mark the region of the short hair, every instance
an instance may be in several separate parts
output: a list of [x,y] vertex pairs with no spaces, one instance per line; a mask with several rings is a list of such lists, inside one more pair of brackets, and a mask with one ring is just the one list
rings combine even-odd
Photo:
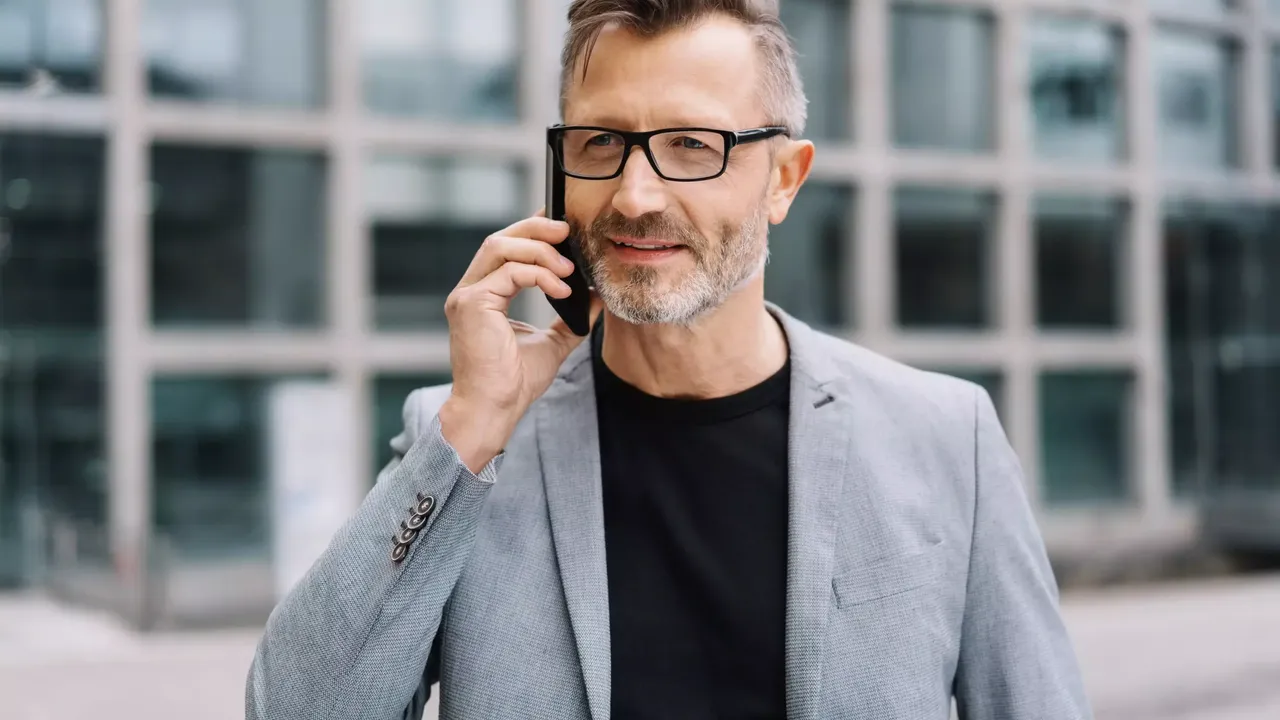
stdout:
[[739,21],[752,32],[761,60],[761,102],[768,114],[767,123],[785,127],[793,138],[802,135],[807,117],[807,102],[797,64],[794,46],[778,16],[778,0],[573,0],[568,10],[568,28],[561,59],[562,66],[560,108],[563,115],[574,69],[581,59],[584,76],[593,47],[601,32],[610,26],[622,27],[643,37],[655,37],[674,30],[687,28],[714,15],[723,15]]

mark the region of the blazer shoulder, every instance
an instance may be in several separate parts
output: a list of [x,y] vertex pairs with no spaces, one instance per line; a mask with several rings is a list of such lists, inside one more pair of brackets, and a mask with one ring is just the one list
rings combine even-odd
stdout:
[[974,408],[986,391],[976,383],[933,370],[918,368],[846,340],[815,331],[817,341],[814,347],[826,356],[838,380],[852,387],[855,396],[859,402],[873,402],[892,414],[929,418],[932,422],[944,418],[959,422],[963,428],[971,429],[976,413]]

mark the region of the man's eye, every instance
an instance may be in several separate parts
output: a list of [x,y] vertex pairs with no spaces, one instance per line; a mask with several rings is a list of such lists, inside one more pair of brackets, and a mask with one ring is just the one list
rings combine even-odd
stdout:
[[607,134],[600,134],[592,137],[588,139],[587,143],[589,146],[602,147],[607,147],[615,140],[614,136]]
[[697,138],[686,136],[684,136],[676,139],[676,142],[681,148],[693,150],[704,149],[708,146]]

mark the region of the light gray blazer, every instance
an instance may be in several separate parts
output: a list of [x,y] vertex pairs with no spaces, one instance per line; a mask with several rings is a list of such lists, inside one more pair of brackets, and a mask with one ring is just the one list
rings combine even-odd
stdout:
[[[770,306],[789,340],[793,371],[789,442],[789,520],[786,635],[786,714],[793,720],[946,720],[954,694],[961,718],[987,720],[1078,720],[1091,717],[1074,654],[1059,614],[1056,583],[1021,483],[1021,470],[986,393],[970,383],[909,368],[824,334]],[[438,669],[441,717],[447,720],[497,719],[606,720],[610,717],[610,640],[597,427],[589,342],[569,356],[547,393],[530,409],[502,454],[474,476],[440,435],[436,413],[450,391],[447,386],[416,390],[404,404],[405,431],[391,443],[396,455],[362,504],[314,566],[271,615],[247,678],[246,717],[258,720],[388,720],[417,715]],[[433,505],[400,562],[392,558],[401,523],[421,524],[425,505]]]

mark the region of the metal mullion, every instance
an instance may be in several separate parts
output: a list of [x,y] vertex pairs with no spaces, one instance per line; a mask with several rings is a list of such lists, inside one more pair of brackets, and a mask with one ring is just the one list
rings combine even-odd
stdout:
[[1159,116],[1155,69],[1152,62],[1152,46],[1157,27],[1152,21],[1145,2],[1131,8],[1126,22],[1126,46],[1129,140],[1136,180],[1131,205],[1128,278],[1130,319],[1138,348],[1131,407],[1132,433],[1129,439],[1130,493],[1136,498],[1143,516],[1154,523],[1170,509],[1171,486],[1166,408],[1168,394],[1164,363],[1164,324],[1162,259],[1161,176],[1158,153]]
[[856,140],[856,145],[863,162],[858,177],[852,275],[854,323],[860,342],[880,351],[891,338],[896,303],[894,297],[897,279],[894,258],[894,236],[891,181],[887,171],[891,140],[891,88],[890,8],[887,0],[866,0],[855,3],[852,21]]
[[36,132],[43,134],[104,134],[111,124],[111,107],[104,97],[58,96],[45,98],[29,94],[0,93],[0,129],[5,131]]
[[147,132],[160,142],[178,142],[189,145],[212,145],[244,147],[318,149],[327,148],[334,131],[334,125],[329,113],[252,111],[233,106],[200,105],[166,102],[146,104],[143,116]]
[[151,334],[145,354],[140,360],[147,369],[158,375],[221,372],[227,374],[263,374],[286,373],[299,369],[331,368],[336,364],[340,351],[335,337],[329,333],[304,333],[296,332],[263,334],[247,331],[169,331]]
[[1030,506],[1038,512],[1041,508],[1041,455],[1036,381],[1037,377],[1034,276],[1034,236],[1031,213],[1032,191],[1028,188],[1031,154],[1030,108],[1026,92],[1029,69],[1026,38],[1027,12],[1022,6],[1005,4],[997,11],[995,33],[997,63],[995,71],[998,139],[998,178],[997,233],[988,266],[994,281],[986,293],[993,308],[994,333],[1004,338],[1007,352],[999,364],[1006,388],[1002,420],[1011,444],[1022,461],[1025,489]]
[[[372,466],[374,447],[373,412],[368,369],[360,350],[369,342],[374,292],[371,281],[372,245],[364,215],[364,169],[366,161],[359,128],[363,119],[358,6],[345,0],[327,0],[328,87],[330,131],[326,137],[329,156],[327,198],[328,209],[326,266],[327,334],[330,344],[314,350],[319,357],[332,353],[332,366],[348,406],[347,410],[358,433],[350,452],[342,455],[352,463],[343,474],[350,479],[351,497],[361,497],[368,486],[368,468]],[[296,360],[305,361],[312,359],[303,355]]]
[[150,257],[146,216],[147,142],[141,110],[145,96],[144,62],[140,52],[143,0],[117,0],[106,17],[105,87],[110,127],[106,173],[106,225],[103,243],[105,256],[106,434],[108,473],[108,532],[114,568],[124,594],[125,611],[136,623],[145,624],[152,620],[146,606],[152,527],[152,498],[150,378],[144,363],[150,302],[147,278]]
[[1114,0],[1025,0],[1028,11],[1033,15],[1048,14],[1063,17],[1087,19],[1114,24],[1124,21],[1127,10],[1122,3],[1118,3]]

